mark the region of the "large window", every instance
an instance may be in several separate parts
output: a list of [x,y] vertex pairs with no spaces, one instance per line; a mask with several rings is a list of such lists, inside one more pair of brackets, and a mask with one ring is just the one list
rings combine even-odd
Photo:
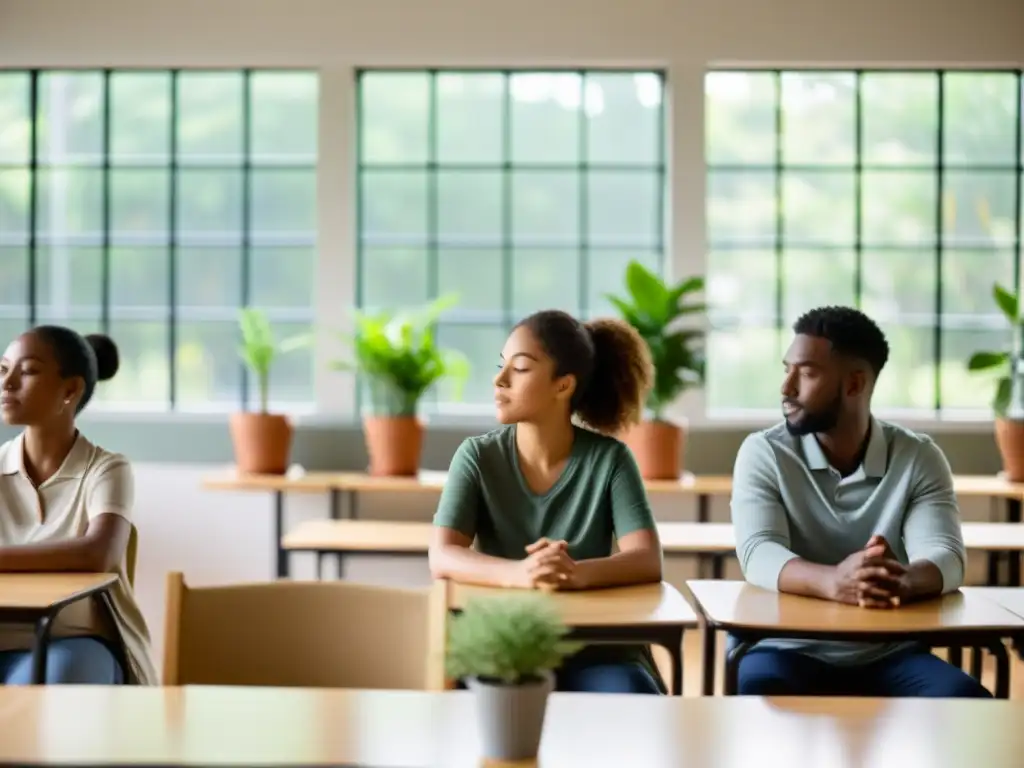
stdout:
[[[108,331],[121,348],[120,374],[99,392],[104,407],[133,409],[224,410],[255,399],[238,354],[237,308],[247,304],[264,308],[281,335],[307,330],[311,321],[316,228],[317,76],[304,71],[0,71],[0,337],[6,341],[34,323],[61,323],[85,332]],[[312,402],[312,363],[309,351],[283,357],[273,372],[271,399],[291,407]]]
[[371,308],[401,308],[455,291],[461,300],[439,329],[440,342],[462,350],[472,361],[471,380],[460,404],[442,386],[431,402],[442,410],[491,406],[493,377],[507,332],[517,319],[540,308],[560,308],[585,317],[612,312],[604,294],[620,291],[626,263],[633,258],[660,269],[664,245],[664,158],[663,79],[660,73],[621,71],[552,72],[366,71],[358,75],[359,305]]
[[709,298],[713,305],[707,397],[710,411],[778,408],[781,360],[793,320],[806,308],[829,303],[853,304],[870,314],[886,330],[893,351],[879,383],[875,401],[882,409],[932,416],[985,415],[994,390],[966,372],[966,360],[976,350],[999,348],[1008,343],[1008,329],[990,297],[994,280],[1014,288],[1021,254],[1022,185],[1022,85],[1020,72],[924,72],[720,71],[707,74],[706,85],[708,187],[707,198]]

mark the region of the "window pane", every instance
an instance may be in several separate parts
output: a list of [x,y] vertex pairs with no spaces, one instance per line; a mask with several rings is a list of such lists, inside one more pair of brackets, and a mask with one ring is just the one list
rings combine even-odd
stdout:
[[425,163],[429,159],[430,95],[430,79],[428,73],[394,73],[374,72],[364,74],[360,79],[359,105],[361,122],[360,126],[361,160],[366,163]]
[[100,164],[103,141],[103,78],[100,72],[55,72],[39,74],[39,100],[37,118],[38,154],[41,163],[58,164],[74,161]]
[[175,360],[177,375],[177,395],[180,403],[192,410],[220,409],[225,404],[235,405],[239,402],[241,390],[241,363],[238,353],[239,335],[237,321],[226,322],[184,322],[179,325],[177,352]]
[[708,173],[707,188],[707,217],[708,239],[712,245],[734,243],[760,245],[775,242],[778,212],[777,207],[775,174],[768,172],[712,171]]
[[241,299],[241,252],[235,248],[200,248],[184,247],[178,249],[177,256],[176,291],[178,304],[182,307],[196,306],[211,307],[238,307]]
[[22,241],[26,238],[29,227],[28,212],[29,204],[30,176],[28,170],[8,170],[0,169],[0,239],[7,240],[12,235],[16,235],[18,240]]
[[243,75],[239,72],[185,72],[178,77],[178,105],[177,146],[180,159],[185,162],[241,162],[243,141]]
[[308,309],[312,315],[314,299],[314,282],[316,270],[316,251],[314,247],[294,248],[276,248],[258,247],[250,250],[250,304],[263,307],[291,307]]
[[902,318],[931,316],[935,309],[936,274],[935,253],[931,249],[911,250],[887,250],[865,250],[862,254],[863,310],[879,322],[884,319],[896,320]]
[[501,249],[472,249],[452,248],[440,250],[438,254],[438,293],[443,296],[453,292],[459,294],[458,311],[476,311],[492,313],[501,318],[503,311],[502,287],[504,282],[503,255]]
[[315,238],[317,203],[316,170],[271,170],[253,169],[251,176],[252,207],[251,212],[251,224],[254,238],[259,239],[260,234],[306,234]]
[[427,214],[428,210],[427,199],[428,175],[424,172],[364,172],[362,180],[362,233],[364,237],[403,241],[413,240],[426,241],[428,228]]
[[974,353],[982,351],[1001,352],[1009,349],[1011,345],[1010,332],[1008,328],[991,327],[993,328],[959,329],[944,328],[942,335],[943,358],[941,392],[943,409],[985,410],[985,419],[989,417],[999,378],[1009,373],[1009,365],[1004,369],[982,372],[969,372],[966,363]]
[[1014,241],[1015,233],[1017,179],[1014,172],[975,172],[950,170],[946,176],[946,196],[944,210],[943,239],[946,244],[989,247],[1011,247]]
[[873,407],[880,412],[885,409],[918,410],[932,410],[935,405],[935,386],[934,365],[936,360],[933,328],[934,318],[922,318],[917,328],[904,322],[886,322],[881,319],[877,320],[890,345],[890,358],[878,379],[872,399]]
[[177,176],[178,185],[177,196],[177,225],[184,239],[215,236],[219,240],[241,242],[242,206],[242,175],[240,171],[180,169]]
[[543,309],[561,309],[573,314],[577,312],[579,305],[579,265],[580,257],[578,249],[523,249],[513,253],[513,314],[517,319]]
[[994,165],[1012,167],[1016,164],[1016,124],[1020,95],[1018,77],[1011,73],[964,73],[945,74],[944,159],[950,165]]
[[29,114],[29,100],[30,78],[29,73],[15,72],[0,72],[0,164],[28,164],[30,157],[30,138],[31,126]]
[[580,237],[579,205],[580,178],[577,172],[548,172],[512,171],[512,240],[518,244],[558,245],[578,241]]
[[936,200],[937,190],[937,176],[935,172],[895,171],[867,172],[863,173],[861,193],[862,205],[862,238],[865,243],[887,245],[899,244],[920,245],[936,243],[937,231]]
[[441,163],[475,163],[498,164],[504,161],[505,76],[501,74],[442,73],[437,76],[437,129],[438,137],[437,160]]
[[442,380],[438,386],[438,403],[488,405],[493,403],[493,381],[497,371],[501,352],[507,337],[506,328],[496,325],[464,325],[446,324],[442,322],[438,327],[438,344],[443,348],[449,348],[459,351],[469,359],[471,370],[461,400],[455,400],[451,380]]
[[783,176],[783,226],[784,238],[791,243],[826,244],[847,245],[855,241],[855,199],[854,174],[842,172],[808,173],[787,172]]
[[252,158],[256,162],[315,162],[318,144],[318,111],[319,91],[317,74],[312,72],[258,72],[251,75],[251,121],[250,130]]
[[776,162],[776,124],[777,84],[775,75],[768,73],[730,72],[711,72],[705,76],[706,104],[706,154],[709,165],[732,163],[772,165]]
[[[590,250],[587,255],[587,266],[588,272],[586,301],[587,317],[619,316],[619,311],[606,299],[606,293],[623,297],[624,293],[626,268],[630,261],[636,260],[656,273],[661,274],[663,260],[660,253],[632,249],[625,251],[605,250]],[[567,298],[573,294],[567,273],[563,282]]]
[[783,129],[783,163],[790,164],[830,165],[854,165],[856,124],[855,118],[856,78],[852,73],[784,73],[782,77]]
[[661,77],[654,73],[588,73],[584,82],[584,101],[587,118],[587,158],[590,163],[623,164],[657,164],[661,158],[661,146],[663,85]]
[[102,205],[103,191],[102,172],[96,170],[74,169],[41,169],[36,173],[37,187],[37,232],[55,239],[63,239],[71,235],[90,235],[98,240],[102,229]]
[[780,414],[780,390],[783,378],[779,332],[773,328],[739,327],[711,331],[707,341],[708,358],[706,388],[709,411],[737,409],[767,409]]
[[113,307],[133,306],[138,307],[167,307],[169,296],[168,286],[169,276],[168,249],[162,247],[129,247],[113,248],[110,253],[110,302]]
[[943,252],[943,315],[947,318],[958,315],[988,317],[996,325],[1006,322],[992,299],[993,283],[998,282],[1009,290],[1014,291],[1014,259],[1012,250],[972,250],[950,249]]
[[375,308],[398,308],[419,305],[428,300],[428,255],[425,248],[405,249],[369,247],[363,246],[359,270],[361,281],[361,306]]
[[575,164],[582,160],[580,142],[582,87],[582,77],[575,73],[521,73],[510,76],[511,103],[512,163]]
[[63,246],[39,247],[36,254],[36,298],[38,314],[53,320],[65,319],[72,315],[80,317],[99,318],[102,293],[102,250],[95,248],[83,248]]
[[442,241],[451,240],[457,242],[469,239],[475,242],[484,241],[492,242],[500,240],[503,228],[502,210],[503,176],[498,173],[474,171],[439,171],[437,177],[438,239]]
[[590,243],[596,245],[634,245],[648,248],[657,246],[663,238],[660,228],[661,176],[647,172],[605,172],[593,171],[588,174],[588,226]]
[[855,304],[855,254],[850,250],[816,250],[788,249],[783,253],[784,289],[784,324],[788,327],[803,313],[813,308],[828,305],[844,305],[851,306]]
[[142,322],[131,320],[111,320],[110,333],[118,347],[120,362],[118,371],[114,378],[99,385],[96,390],[94,404],[103,404],[104,408],[131,410],[164,410],[169,406],[170,380],[168,345],[169,332],[167,321]]
[[142,237],[165,240],[168,236],[169,198],[170,172],[163,170],[120,169],[111,171],[109,180],[110,190],[110,214],[111,238],[115,241]]
[[905,165],[935,165],[936,157],[939,77],[933,73],[867,73],[862,79],[863,161],[868,164]]
[[[268,390],[270,405],[273,410],[285,410],[297,403],[311,403],[314,399],[314,379],[313,346],[305,346],[277,356],[272,365]],[[309,324],[275,322],[271,324],[275,339],[279,343],[293,337],[308,334],[310,330]],[[248,378],[249,402],[255,406],[259,401],[259,392],[257,379],[250,374]]]
[[110,84],[111,162],[166,162],[169,156],[171,123],[170,109],[171,75],[167,72],[119,72],[112,75]]
[[28,281],[28,249],[21,247],[0,247],[0,306],[7,307],[22,307],[26,304]]
[[707,261],[708,266],[706,294],[710,315],[718,321],[718,315],[730,318],[749,317],[752,322],[773,323],[776,315],[775,287],[778,279],[777,256],[775,250],[733,249],[721,249],[710,252]]

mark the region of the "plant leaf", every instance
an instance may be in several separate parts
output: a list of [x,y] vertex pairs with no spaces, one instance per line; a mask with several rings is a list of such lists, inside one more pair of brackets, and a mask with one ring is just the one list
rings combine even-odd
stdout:
[[977,371],[988,370],[995,367],[1009,363],[1010,356],[1008,352],[1000,352],[980,351],[972,355],[968,362],[967,366],[969,371]]
[[993,409],[996,414],[1000,416],[1004,416],[1009,406],[1012,390],[1012,386],[1010,377],[1004,377],[999,380],[993,402]]
[[997,282],[993,284],[993,297],[997,305],[1011,324],[1015,326],[1019,320],[1019,300],[1017,296],[1006,289]]

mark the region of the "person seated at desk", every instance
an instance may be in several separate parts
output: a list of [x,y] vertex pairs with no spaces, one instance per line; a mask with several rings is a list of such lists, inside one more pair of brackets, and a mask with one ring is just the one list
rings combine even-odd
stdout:
[[[826,599],[877,610],[898,610],[900,605],[958,590],[964,580],[966,555],[950,467],[933,440],[871,416],[871,394],[890,353],[888,343],[880,328],[862,312],[844,306],[813,309],[795,321],[794,338],[785,356],[781,394],[784,422],[746,437],[735,460],[731,506],[740,564],[747,581],[762,588]],[[864,643],[784,639],[761,641],[739,662],[738,693],[756,695],[824,695],[986,697],[990,695],[975,679],[914,643]]]
[[[434,519],[436,527],[428,558],[434,577],[501,587],[581,589],[661,581],[662,550],[643,482],[631,451],[615,437],[639,418],[654,375],[647,345],[631,326],[614,319],[597,319],[584,324],[562,311],[542,311],[522,320],[507,338],[494,384],[499,429],[464,440],[454,455]],[[557,689],[575,691],[657,693],[665,692],[648,649],[641,647],[589,646],[567,660],[556,676]],[[573,416],[592,429],[574,425]],[[612,553],[613,538],[620,551]]]
[[[98,598],[75,602],[57,615],[48,647],[46,677],[48,683],[85,684],[157,683],[157,677],[150,657],[148,629],[131,592],[126,569],[126,552],[131,532],[133,481],[131,466],[124,457],[90,443],[75,427],[75,417],[91,399],[98,380],[111,379],[118,367],[118,351],[113,341],[104,335],[84,337],[67,327],[39,326],[21,335],[8,346],[0,362],[0,407],[5,424],[24,427],[20,435],[0,446],[0,572],[112,572],[120,577],[109,590],[114,616],[102,608]],[[32,626],[0,624],[0,684],[29,684],[31,677]]]

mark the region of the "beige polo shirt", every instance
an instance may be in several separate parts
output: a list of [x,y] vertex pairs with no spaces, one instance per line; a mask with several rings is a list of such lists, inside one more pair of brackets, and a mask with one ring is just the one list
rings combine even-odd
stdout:
[[[109,452],[91,443],[79,433],[73,447],[56,473],[36,489],[24,470],[22,434],[0,446],[0,546],[13,546],[58,541],[85,535],[91,520],[102,514],[116,514],[131,522],[134,498],[134,486],[131,465],[122,455]],[[52,637],[100,635],[123,647],[129,665],[125,671],[128,682],[154,686],[159,683],[151,657],[148,628],[136,602],[129,582],[126,557],[117,565],[118,580],[109,589],[115,619],[113,627],[98,597],[80,601],[62,610],[53,626]],[[24,625],[0,624],[0,650],[29,649],[33,642],[33,629]]]

